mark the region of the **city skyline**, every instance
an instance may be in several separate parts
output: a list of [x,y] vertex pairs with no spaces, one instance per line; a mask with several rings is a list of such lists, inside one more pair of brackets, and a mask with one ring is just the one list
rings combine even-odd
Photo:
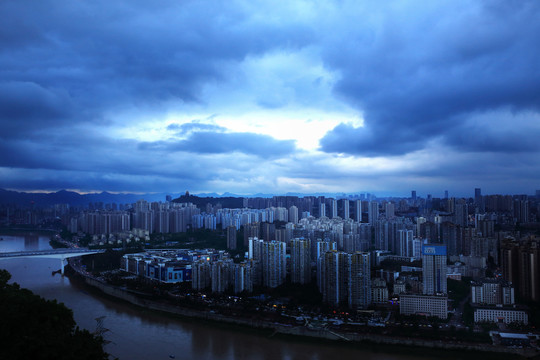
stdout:
[[377,196],[409,196],[413,189],[421,196],[474,197],[474,188],[482,188],[482,194],[534,194],[540,187],[540,74],[537,69],[540,4],[531,0],[512,5],[500,2],[390,2],[378,4],[336,1],[272,3],[162,1],[158,5],[132,1],[83,3],[68,3],[46,0],[35,3],[3,1],[0,8],[6,20],[1,25],[0,74],[0,189],[52,192],[65,189],[86,193],[106,191],[116,193],[203,193],[266,194],[371,193]]

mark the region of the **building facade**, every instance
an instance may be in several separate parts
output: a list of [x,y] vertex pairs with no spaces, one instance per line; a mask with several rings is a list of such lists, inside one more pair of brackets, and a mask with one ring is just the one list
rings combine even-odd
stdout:
[[447,294],[447,259],[446,246],[438,244],[427,244],[422,247],[422,253],[423,293],[425,295]]
[[262,242],[262,271],[263,285],[267,287],[274,288],[284,283],[286,276],[286,243],[273,240],[269,242]]
[[408,295],[402,294],[400,297],[400,314],[407,315],[415,315],[434,316],[443,319],[447,319],[448,299],[446,296],[436,296],[414,295]]
[[297,238],[290,241],[290,252],[291,274],[291,282],[294,283],[307,284],[311,282],[311,244],[310,240],[306,239],[301,239]]
[[506,324],[514,323],[518,323],[526,325],[528,324],[528,316],[526,312],[522,310],[509,309],[497,308],[479,308],[474,311],[474,319],[475,323],[486,322],[495,322],[493,323],[503,322]]

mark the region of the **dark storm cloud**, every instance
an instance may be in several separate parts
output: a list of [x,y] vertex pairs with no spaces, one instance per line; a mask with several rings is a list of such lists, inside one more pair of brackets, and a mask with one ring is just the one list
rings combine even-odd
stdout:
[[[0,188],[6,188],[54,190],[67,188],[92,190],[107,189],[111,191],[149,191],[149,189],[174,189],[180,183],[184,186],[190,186],[219,177],[222,161],[218,158],[199,158],[193,162],[193,154],[177,152],[173,154],[163,153],[139,149],[136,140],[116,140],[79,130],[68,137],[63,134],[49,137],[46,142],[40,143],[18,139],[8,140],[0,142],[0,152],[6,156],[0,156]],[[243,171],[242,166],[254,166],[248,160],[243,164],[228,164],[228,168]]]
[[[233,133],[213,132],[203,127],[204,131],[190,132],[186,139],[140,143],[139,148],[142,150],[147,150],[169,152],[185,152],[201,154],[209,154],[232,153],[238,152],[263,158],[273,158],[285,156],[294,152],[296,143],[292,140],[277,140],[267,135],[256,134],[252,133]],[[186,125],[195,125],[193,124],[184,124]],[[193,129],[191,126],[188,128]]]
[[369,157],[383,155],[398,155],[415,150],[424,146],[426,139],[418,134],[414,136],[409,129],[403,129],[395,127],[387,130],[383,134],[373,133],[370,128],[356,128],[351,124],[344,124],[342,123],[326,134],[320,143],[323,151],[364,155]]
[[[0,24],[0,75],[0,82],[5,87],[12,83],[31,84],[36,88],[54,95],[63,94],[58,103],[44,104],[56,109],[62,105],[73,109],[77,114],[73,121],[102,121],[103,112],[134,107],[144,110],[154,110],[169,101],[202,102],[200,88],[204,82],[224,79],[223,66],[232,61],[240,61],[249,55],[262,53],[270,49],[295,48],[302,45],[311,35],[308,27],[292,23],[282,24],[265,21],[254,22],[250,9],[213,3],[190,1],[177,2],[165,1],[155,4],[133,1],[107,2],[65,2],[46,0],[32,3],[6,0],[0,4],[0,11],[4,20]],[[22,91],[12,93],[10,100],[15,104],[13,112],[19,108],[19,115],[23,115],[17,104],[26,102],[29,95]],[[2,126],[9,121],[6,117],[1,117]]]
[[[540,109],[540,48],[537,44],[540,36],[540,2],[527,1],[508,6],[503,2],[457,2],[452,5],[413,9],[409,7],[407,12],[389,12],[382,23],[368,31],[360,25],[349,37],[350,44],[356,44],[342,53],[342,49],[326,48],[325,59],[330,66],[341,70],[342,77],[335,90],[364,112],[365,127],[355,127],[349,124],[341,124],[327,134],[320,142],[323,151],[373,156],[378,155],[399,155],[424,148],[428,141],[436,139],[457,147],[465,145],[467,149],[477,151],[491,151],[501,143],[506,134],[498,131],[497,122],[477,129],[477,137],[466,132],[472,130],[465,122],[470,114],[509,108],[516,112]],[[520,134],[527,144],[540,137],[540,133],[537,127],[534,132]],[[515,144],[500,149],[517,150],[526,146]],[[513,121],[510,117],[504,121]]]
[[[444,136],[443,140],[447,145],[465,152],[477,152],[508,153],[518,156],[522,153],[532,153],[540,151],[540,115],[529,112],[527,113],[516,114],[505,112],[500,112],[503,114],[489,114],[479,121],[461,121],[459,126],[449,130]],[[474,116],[470,116],[469,119],[474,118]]]
[[[196,1],[78,1],[44,0],[36,1],[2,0],[0,10],[0,187],[56,190],[62,187],[111,190],[152,191],[153,187],[175,189],[180,183],[199,188],[244,183],[255,189],[287,177],[323,185],[340,179],[369,179],[387,174],[401,181],[400,175],[440,181],[441,168],[456,170],[446,175],[457,183],[461,172],[482,177],[482,172],[494,178],[501,174],[538,174],[538,163],[524,161],[523,154],[539,152],[540,62],[540,3],[531,0],[512,4],[504,1],[407,2],[391,1],[378,4],[351,1],[287,3]],[[351,105],[364,116],[364,128],[342,122],[319,142],[323,152],[311,157],[299,151],[294,142],[253,133],[231,132],[204,115],[219,113],[241,124],[251,108],[265,113],[262,121],[270,121],[273,108],[294,109],[295,114],[336,112]],[[335,152],[372,157],[392,155],[391,164],[373,175],[356,169]],[[431,159],[428,155],[416,162],[409,159],[433,145],[451,154],[456,164],[424,167]],[[203,120],[163,128],[165,119],[185,118],[194,114]],[[314,89],[322,83],[336,96],[326,103],[327,92]],[[148,129],[148,139],[172,137],[165,141],[141,141]],[[508,161],[508,152],[517,156],[516,161]],[[257,118],[245,130],[257,128]],[[411,162],[404,166],[395,166],[402,159]],[[467,161],[470,157],[481,157],[482,162]],[[311,80],[324,72],[324,81]],[[504,165],[495,161],[504,155]]]
[[[65,187],[120,190],[122,180],[130,189],[147,186],[146,191],[156,184],[171,186],[179,182],[200,184],[218,178],[224,164],[203,157],[192,162],[194,153],[218,155],[220,151],[254,154],[256,159],[273,157],[294,151],[294,143],[254,134],[221,134],[224,129],[214,125],[191,123],[167,128],[186,138],[164,146],[175,152],[173,157],[161,151],[158,161],[148,145],[139,146],[137,141],[116,140],[105,135],[117,125],[128,126],[129,118],[124,113],[158,118],[185,103],[203,104],[207,101],[201,91],[204,84],[223,81],[231,65],[266,52],[301,48],[313,35],[313,31],[305,24],[288,21],[284,23],[269,17],[259,17],[248,4],[189,1],[160,1],[154,4],[143,1],[121,1],[67,2],[55,0],[28,2],[6,0],[0,3],[0,134],[1,166],[20,177],[3,177],[1,186],[15,188],[33,183],[37,189],[54,189],[58,186]],[[156,179],[136,186],[130,179],[149,175]],[[228,160],[227,169],[235,169],[240,165]]]
[[0,82],[0,123],[2,127],[0,134],[0,138],[15,136],[23,132],[27,132],[30,127],[41,130],[50,126],[61,124],[65,124],[73,113],[73,107],[70,98],[64,91],[44,88],[33,82]]

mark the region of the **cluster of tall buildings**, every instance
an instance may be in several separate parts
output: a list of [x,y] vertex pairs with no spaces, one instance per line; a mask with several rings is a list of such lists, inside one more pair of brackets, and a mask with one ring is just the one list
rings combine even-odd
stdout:
[[256,274],[255,264],[249,261],[245,261],[241,263],[234,263],[232,259],[228,258],[217,259],[203,258],[194,261],[192,265],[193,272],[192,287],[196,290],[205,290],[209,289],[214,293],[222,293],[230,289],[236,294],[253,291],[253,286],[256,282],[255,278]]
[[153,233],[169,233],[184,232],[193,225],[194,220],[200,219],[196,216],[200,214],[200,210],[192,204],[174,203],[161,203],[155,202],[151,203],[141,200],[133,205],[131,211],[121,211],[103,210],[83,211],[76,217],[71,217],[69,221],[69,228],[72,233],[76,233],[79,231],[92,235],[97,234],[109,234],[127,231],[133,228],[140,229]]
[[70,222],[70,231],[76,234],[80,226],[81,231],[87,234],[93,235],[98,234],[109,234],[125,232],[131,230],[131,218],[129,213],[125,212],[87,212],[81,213],[78,218],[72,218]]
[[371,277],[370,254],[361,252],[350,253],[334,250],[323,252],[323,254],[317,259],[317,277],[319,289],[323,296],[323,301],[334,306],[346,305],[350,308],[365,308],[371,305]]
[[[432,196],[420,197],[414,190],[408,198],[378,199],[369,194],[339,198],[282,196],[243,199],[244,208],[230,209],[217,204],[199,208],[191,203],[149,203],[143,200],[126,207],[95,208],[75,215],[62,206],[55,209],[73,232],[80,231],[90,234],[108,234],[140,229],[148,233],[174,233],[196,229],[225,230],[227,249],[247,248],[249,254],[244,262],[236,263],[227,255],[198,257],[191,261],[193,288],[221,292],[232,288],[235,292],[252,291],[253,286],[277,287],[289,276],[293,283],[305,284],[316,280],[325,302],[335,306],[344,305],[353,308],[363,308],[372,303],[384,303],[388,296],[388,286],[394,284],[394,292],[402,296],[403,313],[431,313],[444,318],[443,309],[447,301],[447,277],[472,276],[475,280],[473,297],[479,307],[492,306],[496,299],[500,306],[513,306],[515,301],[540,301],[539,239],[515,230],[540,220],[540,196],[511,195],[484,195],[478,187],[470,198],[450,198],[447,191],[442,199]],[[383,259],[411,261],[422,260],[421,276],[416,280],[413,276],[397,278],[373,276],[371,268],[380,264]],[[487,263],[500,267],[505,284],[485,278]],[[169,273],[162,265],[159,271],[153,264],[144,271],[167,278]],[[180,276],[170,269],[172,278]],[[405,282],[409,291],[403,292]]]
[[516,290],[519,297],[526,301],[540,301],[540,242],[540,238],[529,236],[519,239],[508,237],[503,239],[500,245],[501,253],[500,261],[502,268],[502,274],[503,278],[512,283]]

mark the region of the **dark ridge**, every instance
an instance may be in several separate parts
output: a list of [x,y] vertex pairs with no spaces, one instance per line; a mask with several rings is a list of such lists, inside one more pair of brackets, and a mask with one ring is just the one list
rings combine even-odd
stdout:
[[211,204],[212,206],[216,206],[217,204],[221,204],[222,208],[243,208],[244,206],[242,197],[217,197],[219,198],[211,197],[200,197],[193,195],[187,193],[173,200],[173,202],[180,203],[192,203],[203,210],[207,204]]

